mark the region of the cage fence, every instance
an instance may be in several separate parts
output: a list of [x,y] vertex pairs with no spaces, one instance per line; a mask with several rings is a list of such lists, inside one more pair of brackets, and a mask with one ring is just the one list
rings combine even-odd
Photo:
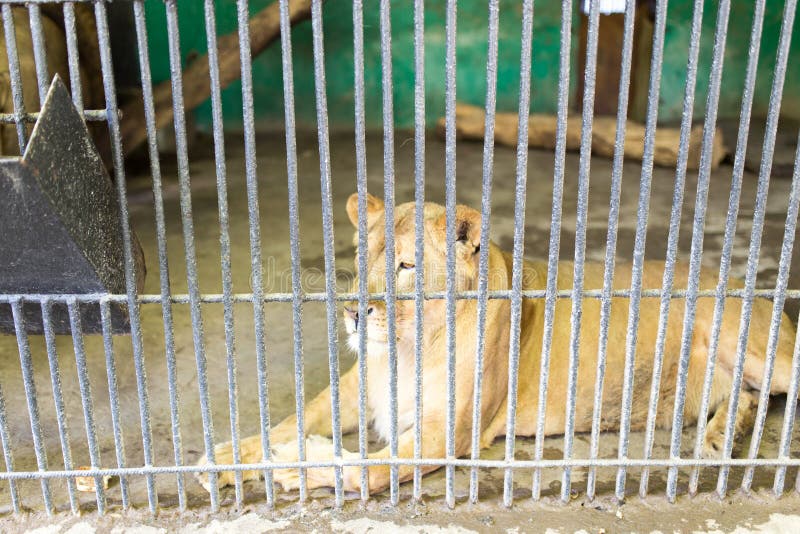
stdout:
[[[167,51],[150,48],[143,0],[123,3],[133,12],[152,197],[127,178],[109,32],[109,1],[57,1],[63,10],[70,91],[75,108],[87,122],[106,123],[123,253],[124,285],[116,292],[39,294],[6,290],[0,297],[13,318],[12,344],[4,343],[0,400],[0,434],[5,468],[0,499],[13,512],[42,507],[48,512],[94,506],[101,515],[110,507],[158,506],[223,505],[231,483],[235,504],[263,497],[269,505],[318,495],[308,483],[325,467],[333,472],[334,503],[341,507],[354,487],[361,500],[375,499],[377,468],[389,468],[385,483],[390,503],[425,498],[427,485],[439,487],[447,505],[495,498],[508,507],[521,498],[572,500],[577,488],[588,499],[610,492],[620,501],[636,492],[645,498],[656,485],[673,502],[681,493],[729,492],[732,476],[745,491],[757,484],[781,496],[800,462],[792,453],[800,364],[800,344],[783,315],[786,303],[800,298],[800,288],[789,288],[800,196],[800,150],[795,158],[793,178],[776,186],[771,174],[797,1],[784,2],[760,164],[754,177],[745,167],[766,1],[756,0],[732,166],[712,172],[731,1],[718,2],[697,173],[688,169],[705,2],[694,2],[676,165],[659,175],[654,165],[668,1],[656,2],[642,155],[630,193],[622,187],[637,2],[626,2],[613,161],[597,164],[592,145],[601,1],[589,1],[578,157],[567,155],[574,10],[571,0],[562,1],[555,152],[529,153],[535,2],[522,2],[516,153],[495,154],[500,1],[488,1],[483,146],[464,164],[457,153],[457,2],[445,3],[445,72],[425,70],[425,1],[413,1],[413,92],[414,129],[409,151],[396,143],[391,2],[379,2],[382,138],[368,131],[366,117],[364,11],[376,6],[353,0],[354,132],[347,141],[329,128],[322,1],[275,3],[281,55],[285,140],[256,132],[252,48],[238,47],[244,129],[236,140],[224,129],[222,85],[214,0],[203,2],[212,123],[213,167],[203,172],[190,162],[185,97],[197,88],[184,85],[177,0],[165,0]],[[25,153],[51,83],[39,0],[1,0],[12,112],[0,114],[0,123],[13,126],[20,155]],[[291,27],[302,8],[310,9],[315,101],[317,131],[311,135],[297,127]],[[423,432],[425,360],[427,305],[441,311],[443,383],[437,384],[443,440],[434,457]],[[341,284],[340,198],[353,179],[334,180],[332,149],[349,149],[356,180],[356,277],[351,289]],[[468,197],[480,206],[479,240],[475,249],[476,285],[461,287],[456,175],[475,174]],[[92,6],[105,109],[85,109],[75,7]],[[157,141],[158,121],[150,55],[169,54],[175,162],[161,157]],[[596,201],[608,211],[602,226],[597,285],[588,285],[587,240],[595,239],[597,218],[590,209],[590,172],[599,165],[608,182]],[[387,449],[374,455],[369,367],[386,367]],[[372,224],[367,184],[383,191],[383,285],[376,293],[370,283]],[[426,137],[426,77],[445,77],[445,143]],[[426,193],[443,177],[444,247],[439,251],[427,247]],[[511,234],[507,284],[499,289],[490,283],[496,217]],[[485,364],[497,338],[490,334],[497,301],[507,303],[503,385]],[[464,380],[457,335],[461,302],[474,302],[471,375]],[[341,303],[354,307],[357,361],[346,380],[340,330]],[[25,95],[18,18],[28,16],[38,98]],[[369,357],[368,316],[377,302],[386,316],[386,353],[382,361]],[[710,284],[701,274],[708,216],[720,218],[718,260]],[[773,279],[757,288],[764,230],[784,229],[776,244]],[[498,444],[482,451],[487,400],[503,390]],[[734,457],[740,398],[757,403],[747,448]],[[330,383],[328,422],[318,422],[306,397],[309,381]],[[283,416],[293,414],[292,460],[277,454],[275,403]],[[140,287],[133,219],[158,277]],[[591,384],[578,386],[586,331],[597,332]],[[755,385],[746,365],[752,334],[764,337],[761,382]],[[662,241],[649,236],[656,194],[671,199]],[[416,270],[412,284],[399,284],[397,249],[411,242]],[[542,287],[526,286],[524,253],[544,255]],[[552,197],[530,201],[530,178],[547,159],[554,167],[543,172]],[[645,255],[655,246],[665,258],[659,288],[648,284]],[[253,36],[247,0],[237,0],[237,40],[249,44]],[[632,233],[631,265],[620,275],[618,240],[623,223]],[[318,458],[309,427],[329,424],[331,453]],[[700,320],[708,338],[707,357],[696,366],[694,330]],[[718,458],[704,457],[704,444],[711,425],[722,436]],[[722,351],[731,365],[726,396],[716,394]],[[86,335],[84,309],[98,309],[101,337]],[[130,336],[116,336],[112,315],[117,308],[126,310]],[[283,489],[273,478],[288,469],[297,473],[297,492]],[[284,282],[269,261],[281,246],[289,272]],[[549,429],[553,398],[563,399],[560,432]],[[394,224],[409,212],[395,199],[412,192],[413,216],[402,229]],[[530,342],[525,325],[534,302],[541,334]],[[691,221],[681,221],[688,186],[696,185]],[[300,225],[300,218],[316,208],[321,235]],[[317,251],[318,280],[308,283],[307,251]],[[634,387],[641,358],[651,358],[644,386]],[[736,323],[733,347],[721,344],[725,321]],[[30,333],[27,305],[35,307],[43,331]],[[743,284],[728,286],[737,258],[743,261]],[[769,398],[774,381],[786,384],[784,404]],[[655,344],[641,354],[641,329],[653,329]],[[686,403],[698,414],[696,431],[686,432]],[[565,234],[574,244],[573,262],[561,262]],[[620,385],[614,409],[607,406],[609,379]],[[540,356],[535,374],[524,362],[531,345]],[[689,237],[687,265],[679,263],[681,232]],[[499,184],[506,189],[503,214],[492,201]],[[425,273],[437,253],[445,266],[444,273]],[[56,331],[54,317],[65,311],[67,338]],[[531,251],[528,228],[547,229]],[[458,404],[457,389],[466,379],[471,398]],[[411,332],[399,332],[399,317],[413,317]],[[354,438],[343,436],[343,420],[354,421]],[[230,436],[229,452],[217,458],[222,436]],[[532,228],[529,220],[547,211],[551,218]],[[426,279],[443,274],[442,287],[430,289]],[[507,175],[495,176],[499,158],[509,163]],[[466,445],[457,439],[457,428],[468,428]],[[303,180],[311,175],[320,180],[318,190]],[[744,386],[757,390],[749,398],[738,394]],[[278,166],[287,178],[275,188]],[[194,478],[206,476],[207,495]],[[565,197],[576,215],[565,216]],[[240,426],[258,431],[244,438]],[[762,440],[775,442],[766,455]],[[690,366],[701,375],[690,382]],[[315,202],[304,208],[312,188]],[[374,171],[384,180],[368,182]]]

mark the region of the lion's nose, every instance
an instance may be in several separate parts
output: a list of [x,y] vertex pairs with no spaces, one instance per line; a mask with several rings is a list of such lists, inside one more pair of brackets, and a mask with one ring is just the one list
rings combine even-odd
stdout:
[[[359,314],[357,310],[345,304],[344,308],[345,314],[354,321],[356,330],[358,327]],[[367,314],[368,316],[372,314],[374,310],[374,306],[369,306],[367,309]]]

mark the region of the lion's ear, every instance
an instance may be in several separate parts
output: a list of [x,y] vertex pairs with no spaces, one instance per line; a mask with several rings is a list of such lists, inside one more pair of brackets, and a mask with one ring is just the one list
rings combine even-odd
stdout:
[[[464,246],[469,248],[470,254],[479,251],[481,228],[481,214],[474,209],[463,205],[456,205],[456,242],[458,246]],[[442,213],[439,217],[436,224],[440,231],[443,242],[446,237],[446,214]]]
[[481,231],[481,214],[474,209],[463,205],[456,205],[456,242],[472,248],[474,253],[479,250]]
[[[367,193],[366,199],[367,223],[368,228],[372,226],[384,213],[384,204],[382,200],[374,196]],[[346,206],[346,211],[351,222],[356,229],[358,228],[358,193],[353,193],[348,199]]]

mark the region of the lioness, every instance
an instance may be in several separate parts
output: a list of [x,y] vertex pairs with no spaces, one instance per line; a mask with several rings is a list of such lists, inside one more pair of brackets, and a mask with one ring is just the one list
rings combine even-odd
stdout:
[[[699,414],[714,303],[713,298],[699,298],[693,333],[684,414],[687,425],[711,414],[705,443],[706,455],[717,456],[721,450],[737,344],[741,302],[733,298],[725,305],[709,414]],[[422,457],[445,458],[446,362],[445,301],[430,299],[424,305]],[[481,447],[486,447],[506,431],[510,309],[509,300],[490,299],[487,311],[481,420]],[[381,292],[387,275],[396,277],[398,293],[415,290],[414,203],[396,206],[396,273],[385,273],[384,202],[370,195],[368,199],[368,291]],[[531,436],[535,433],[544,314],[544,299],[523,299],[522,309],[516,435]],[[473,385],[476,345],[476,300],[456,301],[456,393],[455,456],[467,455],[471,448]],[[414,301],[396,301],[399,457],[413,457],[414,433]],[[370,302],[367,327],[368,345],[368,410],[373,429],[388,443],[390,432],[386,316],[383,302]],[[563,434],[565,427],[565,400],[568,370],[571,300],[558,299],[555,314],[544,434]],[[739,435],[751,425],[758,398],[750,391],[761,387],[772,304],[765,299],[754,300],[736,428]],[[629,300],[621,297],[612,299],[602,417],[602,430],[618,430]],[[600,300],[584,299],[580,344],[575,431],[590,432],[597,364]],[[667,327],[657,425],[662,428],[671,426],[685,302],[677,298],[671,307]],[[477,289],[481,213],[460,204],[457,208],[457,291]],[[641,300],[633,398],[649,398],[660,301],[652,297]],[[445,290],[445,208],[429,202],[425,205],[425,286],[428,291]],[[306,406],[305,428],[308,460],[327,460],[333,456],[330,441],[317,436],[331,436],[331,401],[328,387]],[[771,391],[774,395],[788,391],[795,328],[783,314]],[[358,424],[358,373],[355,365],[340,380],[342,432],[355,432]],[[273,460],[292,461],[297,459],[296,418],[293,414],[272,429]],[[489,290],[510,289],[512,256],[489,243]],[[546,263],[525,261],[523,283],[525,291],[546,288]],[[241,461],[254,464],[262,459],[260,437],[254,435],[241,441]],[[334,474],[331,468],[307,469],[308,488],[334,486]],[[643,288],[660,288],[664,267],[663,262],[645,262]],[[369,491],[381,491],[389,485],[389,467],[369,466]],[[351,347],[357,346],[357,303],[347,304],[344,318]],[[587,262],[585,269],[585,289],[601,289],[604,266]],[[360,467],[343,467],[344,489],[352,491],[360,490]],[[573,288],[573,264],[561,261],[558,271],[558,288]],[[632,430],[644,429],[647,416],[646,403],[633,402]],[[287,489],[298,485],[297,470],[275,470],[274,479]],[[631,265],[616,266],[614,288],[630,288]],[[230,443],[215,447],[217,464],[232,463]],[[700,289],[714,288],[717,281],[716,271],[701,271]],[[357,197],[354,193],[347,202],[347,214],[357,228]],[[688,264],[677,264],[674,276],[678,287],[688,279]],[[233,473],[223,471],[218,478],[220,486],[234,483]],[[412,478],[413,466],[399,466],[400,480]],[[368,456],[377,459],[390,457],[388,446]],[[244,472],[244,479],[257,478],[259,472]],[[741,281],[730,279],[729,287],[742,287]],[[425,473],[438,467],[422,466]],[[201,481],[208,488],[207,477],[202,474]]]

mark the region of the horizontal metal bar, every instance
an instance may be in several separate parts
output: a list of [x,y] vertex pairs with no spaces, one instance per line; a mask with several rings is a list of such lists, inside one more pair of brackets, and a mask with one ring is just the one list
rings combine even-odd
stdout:
[[441,466],[524,469],[541,468],[545,469],[582,468],[594,467],[599,468],[610,468],[623,466],[631,468],[643,467],[658,468],[719,467],[723,466],[734,467],[777,467],[781,466],[792,467],[800,466],[800,458],[760,459],[652,459],[621,459],[617,458],[587,459],[520,460],[508,461],[504,460],[424,458],[417,459],[411,458],[375,458],[369,459],[353,458],[347,459],[336,460],[295,462],[268,462],[241,464],[208,464],[201,466],[157,466],[101,469],[75,470],[22,471],[0,472],[0,480],[29,480],[86,477],[154,475],[181,473],[196,473],[234,471],[259,471],[279,469],[320,468],[359,466]]
[[[96,303],[103,301],[124,303],[127,299],[126,295],[89,293],[90,294],[58,294],[54,295],[32,294],[0,294],[0,303],[8,303],[18,299],[34,302],[49,300],[53,302],[65,302],[73,298],[81,303]],[[269,293],[264,295],[264,302],[292,302],[293,293]],[[218,304],[223,303],[224,294],[210,293],[200,295],[200,302],[204,304]],[[139,304],[161,304],[162,296],[158,294],[143,294],[138,297]],[[305,293],[301,298],[303,302],[325,302],[327,294],[322,292]],[[494,290],[488,292],[489,299],[506,300],[512,298],[512,290]],[[545,290],[523,290],[520,295],[527,299],[544,299],[546,295]],[[476,300],[480,296],[477,290],[455,292],[456,299],[465,300]],[[579,292],[583,298],[604,299],[603,289],[592,289]],[[355,292],[337,293],[335,301],[345,302],[358,300],[359,293]],[[773,298],[780,293],[774,289],[760,289],[753,292],[756,298]],[[446,291],[429,291],[422,294],[425,300],[442,300],[446,298]],[[233,302],[240,303],[253,302],[253,293],[236,293],[232,295]],[[175,304],[189,304],[189,294],[173,294],[168,300]],[[663,291],[659,289],[646,289],[641,291],[642,298],[661,298]],[[729,289],[723,293],[726,298],[745,298],[745,289]],[[618,289],[610,293],[611,298],[630,298],[631,289]],[[698,298],[715,298],[719,294],[713,289],[697,291]],[[800,289],[786,290],[784,297],[788,300],[800,300]],[[415,300],[416,293],[411,292],[403,292],[395,294],[396,300]],[[688,290],[680,289],[668,292],[672,299],[685,298]],[[573,290],[567,289],[557,291],[556,297],[560,299],[572,298]],[[368,299],[376,301],[386,301],[386,293],[368,293]]]
[[[0,5],[7,4],[11,5],[30,4],[61,4],[69,2],[72,3],[96,3],[96,0],[0,0]],[[116,2],[124,1],[129,2],[133,0],[113,0]],[[106,3],[111,3],[112,0],[105,0]]]
[[[14,113],[0,113],[0,124],[14,124],[19,122],[24,123],[35,123],[38,119],[41,113],[37,112],[32,112],[30,113],[21,113],[18,115]],[[84,110],[83,115],[85,121],[92,122],[101,122],[106,120],[107,116],[106,110]]]

